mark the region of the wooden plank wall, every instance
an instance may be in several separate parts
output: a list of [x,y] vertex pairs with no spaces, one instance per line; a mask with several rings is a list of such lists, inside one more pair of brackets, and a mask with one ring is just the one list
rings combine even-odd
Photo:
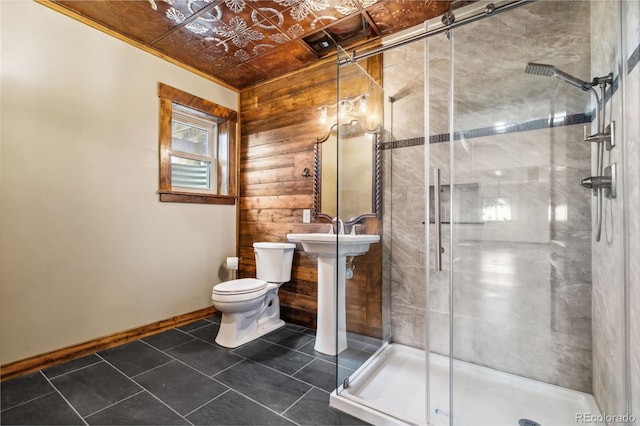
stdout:
[[[336,63],[328,63],[303,70],[296,73],[241,92],[241,121],[239,253],[241,257],[238,277],[255,277],[255,265],[252,243],[260,241],[286,242],[286,233],[326,232],[330,226],[327,222],[302,224],[302,210],[313,208],[314,139],[327,131],[326,126],[319,122],[319,107],[324,104],[336,104]],[[349,331],[381,337],[382,243],[373,244],[368,254],[354,258],[354,277],[347,281],[347,327]],[[282,318],[286,321],[315,328],[317,303],[317,272],[316,257],[296,250],[291,281],[283,285],[279,292]],[[367,85],[371,84],[356,67],[349,67],[350,71],[340,73],[340,97],[353,96],[367,91]],[[361,64],[381,85],[382,57],[373,57]],[[382,234],[380,219],[369,218],[359,232]],[[311,177],[302,177],[305,167],[311,171]]]

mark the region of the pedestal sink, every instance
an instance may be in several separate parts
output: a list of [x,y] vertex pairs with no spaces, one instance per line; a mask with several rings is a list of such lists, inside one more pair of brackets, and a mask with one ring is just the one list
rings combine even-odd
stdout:
[[315,233],[308,234],[287,234],[287,238],[291,242],[301,243],[304,251],[318,255],[318,282],[317,325],[315,350],[328,355],[335,355],[347,348],[346,329],[345,288],[345,279],[346,257],[362,255],[368,251],[371,243],[377,243],[380,239],[380,235],[354,235],[348,234],[342,235]]

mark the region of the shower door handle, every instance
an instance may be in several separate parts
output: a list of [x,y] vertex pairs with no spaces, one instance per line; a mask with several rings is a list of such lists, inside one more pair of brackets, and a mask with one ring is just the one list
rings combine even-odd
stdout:
[[435,255],[435,267],[436,271],[442,271],[442,254],[444,251],[442,247],[441,218],[441,192],[440,169],[436,168],[434,171],[434,211],[435,233],[436,246]]

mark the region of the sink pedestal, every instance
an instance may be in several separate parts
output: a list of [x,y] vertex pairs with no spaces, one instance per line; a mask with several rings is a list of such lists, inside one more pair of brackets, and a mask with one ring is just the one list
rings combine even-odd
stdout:
[[371,244],[380,241],[379,235],[329,234],[312,233],[310,234],[287,234],[288,241],[301,243],[304,251],[318,255],[318,287],[317,324],[315,350],[324,354],[335,356],[340,352],[347,348],[346,327],[346,313],[345,282],[346,256],[360,256],[368,251]]
[[[314,350],[327,355],[336,355],[347,348],[346,324],[345,274],[346,262],[346,256],[318,256],[317,262],[318,268],[318,299],[316,340]],[[337,339],[337,352],[336,349],[336,337]]]

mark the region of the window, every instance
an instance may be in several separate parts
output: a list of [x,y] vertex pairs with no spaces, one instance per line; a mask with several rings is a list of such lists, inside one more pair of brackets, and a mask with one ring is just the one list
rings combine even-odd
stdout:
[[197,117],[196,111],[183,108],[179,105],[173,105],[172,124],[171,159],[171,188],[182,188],[207,192],[215,193],[217,172],[216,162],[217,142],[217,127],[214,117]]
[[494,198],[485,198],[482,202],[482,221],[511,221],[511,203],[509,198],[499,197]]
[[158,92],[160,100],[160,184],[159,192],[160,201],[219,204],[235,204],[236,160],[235,137],[237,116],[236,112],[166,85],[160,82]]

